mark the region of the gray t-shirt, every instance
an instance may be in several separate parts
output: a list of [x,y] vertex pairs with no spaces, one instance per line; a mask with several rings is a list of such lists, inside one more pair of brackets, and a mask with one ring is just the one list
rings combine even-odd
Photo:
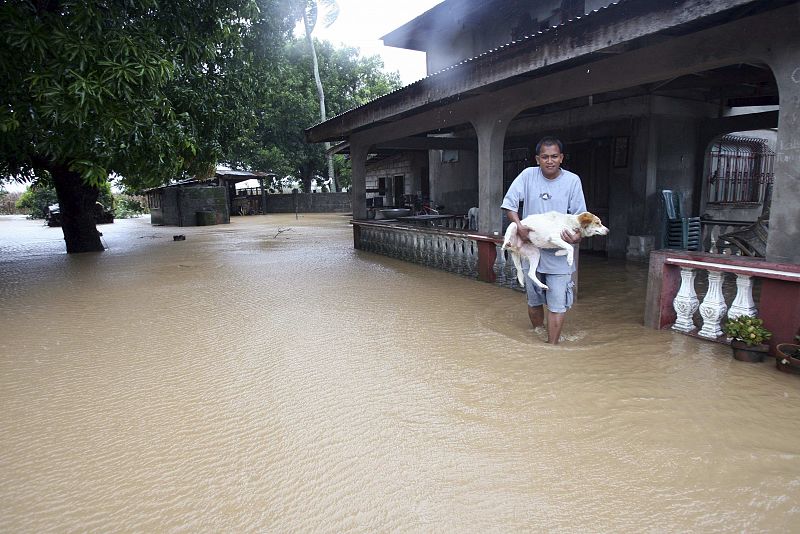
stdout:
[[[551,180],[544,177],[539,167],[528,167],[517,176],[510,186],[501,206],[504,209],[518,211],[520,201],[524,202],[523,211],[519,218],[523,218],[529,215],[555,211],[562,213],[575,214],[586,211],[586,206],[580,178],[575,174],[562,168],[558,177]],[[574,271],[574,266],[569,266],[566,261],[566,256],[555,256],[556,249],[543,249],[538,268],[538,272],[553,274],[569,274]]]

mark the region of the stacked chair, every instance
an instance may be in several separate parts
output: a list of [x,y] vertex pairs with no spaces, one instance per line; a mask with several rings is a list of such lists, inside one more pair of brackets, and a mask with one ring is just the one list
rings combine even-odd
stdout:
[[701,221],[700,217],[684,217],[682,213],[681,204],[682,199],[680,192],[669,190],[662,190],[662,196],[664,201],[666,218],[665,223],[664,248],[697,251],[701,250]]

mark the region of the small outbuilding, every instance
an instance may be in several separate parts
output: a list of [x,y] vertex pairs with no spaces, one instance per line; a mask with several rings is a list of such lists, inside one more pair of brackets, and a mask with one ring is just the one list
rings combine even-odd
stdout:
[[237,205],[236,183],[254,178],[262,181],[270,173],[242,171],[219,168],[213,177],[203,180],[193,178],[147,190],[146,194],[151,214],[151,225],[188,226],[226,224],[230,222],[231,213],[237,214],[241,212],[241,207]]

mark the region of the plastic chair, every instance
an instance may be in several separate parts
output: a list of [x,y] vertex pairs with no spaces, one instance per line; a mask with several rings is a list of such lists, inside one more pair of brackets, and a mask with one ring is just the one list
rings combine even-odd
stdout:
[[682,199],[680,192],[669,190],[663,190],[662,195],[664,203],[666,216],[665,225],[664,248],[697,251],[701,249],[701,226],[700,217],[684,217],[682,213],[681,204]]

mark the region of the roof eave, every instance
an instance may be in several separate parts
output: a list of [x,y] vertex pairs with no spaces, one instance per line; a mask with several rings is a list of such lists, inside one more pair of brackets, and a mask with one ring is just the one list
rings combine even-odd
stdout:
[[[764,6],[777,8],[795,0],[718,0],[711,2],[645,0],[637,2],[621,0],[614,4],[545,31],[508,44],[457,64],[354,109],[305,130],[306,140],[312,143],[344,139],[353,133],[377,123],[395,120],[431,107],[437,106],[467,93],[486,89],[521,76],[541,75],[570,67],[582,59],[588,60],[593,53],[628,45],[636,41],[706,19],[711,26],[716,17],[744,6]],[[624,19],[618,18],[622,7],[626,10]]]

